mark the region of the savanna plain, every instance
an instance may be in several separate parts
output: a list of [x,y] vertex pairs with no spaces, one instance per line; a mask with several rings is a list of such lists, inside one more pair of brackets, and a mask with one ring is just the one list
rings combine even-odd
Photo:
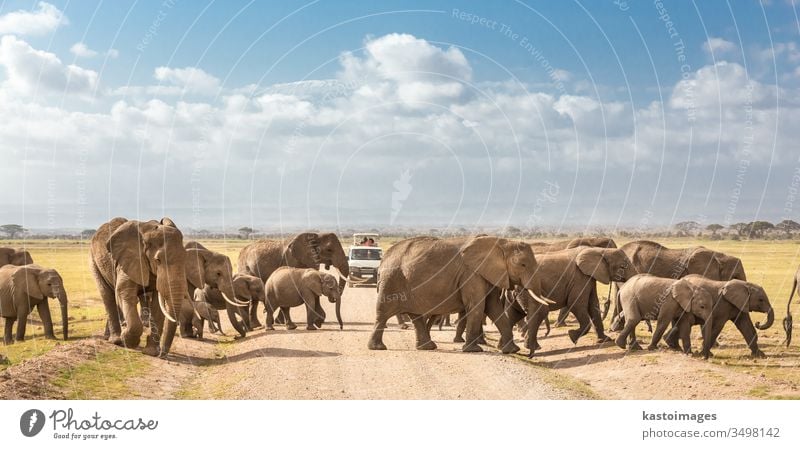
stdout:
[[[367,342],[375,320],[375,287],[346,287],[342,301],[343,331],[329,321],[321,330],[259,329],[238,340],[226,316],[221,317],[227,335],[207,334],[204,341],[176,338],[171,354],[165,361],[112,345],[101,339],[106,316],[88,266],[88,244],[75,241],[0,241],[0,246],[27,247],[37,264],[58,269],[69,294],[70,341],[45,340],[35,311],[26,341],[0,348],[9,361],[0,366],[0,398],[107,399],[800,399],[800,336],[787,348],[782,327],[794,275],[800,261],[800,241],[714,241],[672,237],[658,242],[673,248],[701,245],[742,258],[749,281],[763,285],[776,311],[775,325],[759,333],[759,345],[768,357],[755,360],[732,323],[727,324],[711,359],[685,355],[664,348],[653,351],[623,351],[612,343],[598,344],[586,337],[573,346],[566,333],[577,325],[571,320],[540,341],[542,348],[532,360],[522,355],[504,355],[488,345],[483,353],[461,353],[461,344],[451,343],[456,329],[446,326],[440,331],[435,326],[432,335],[439,348],[434,351],[415,351],[413,330],[401,330],[394,321],[384,335],[388,351],[368,351]],[[210,240],[201,242],[209,249],[224,253],[234,261],[246,240]],[[485,326],[489,343],[497,342],[498,335],[490,323]],[[642,323],[637,331],[640,340],[648,343],[651,335]],[[295,322],[305,322],[304,309],[292,309]],[[694,350],[700,349],[699,330],[693,333]],[[597,284],[599,296],[605,297],[608,286]],[[398,239],[382,240],[384,250]],[[328,317],[332,316],[333,305],[325,301]],[[56,317],[56,336],[61,323]],[[620,246],[627,240],[615,238]],[[753,314],[754,322],[764,318]]]

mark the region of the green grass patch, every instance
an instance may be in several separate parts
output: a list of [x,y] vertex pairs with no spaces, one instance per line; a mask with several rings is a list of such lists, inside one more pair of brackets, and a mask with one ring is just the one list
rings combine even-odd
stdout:
[[53,385],[64,392],[66,399],[130,399],[136,396],[128,381],[132,378],[142,375],[149,367],[144,355],[137,351],[129,351],[121,349],[98,353],[95,359],[80,364],[71,369],[65,370],[53,380]]

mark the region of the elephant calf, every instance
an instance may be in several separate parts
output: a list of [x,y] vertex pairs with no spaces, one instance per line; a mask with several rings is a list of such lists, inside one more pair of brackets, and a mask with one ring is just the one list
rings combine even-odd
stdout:
[[202,341],[205,322],[208,321],[208,325],[210,332],[214,333],[218,332],[223,335],[225,335],[222,329],[219,312],[210,304],[205,299],[205,291],[199,289],[195,291],[195,300],[190,302],[193,312],[192,324],[194,335]]
[[5,326],[4,343],[9,344],[13,343],[12,334],[12,325],[17,321],[16,341],[24,341],[28,316],[31,312],[33,307],[37,307],[44,329],[45,338],[54,339],[53,324],[47,298],[56,298],[60,301],[64,341],[68,339],[68,328],[67,295],[63,285],[63,280],[56,270],[44,268],[37,265],[27,265],[22,266],[8,265],[0,267],[0,316],[5,317]]
[[663,278],[646,274],[641,274],[633,277],[626,282],[619,291],[619,298],[623,313],[626,319],[624,328],[617,338],[616,343],[621,349],[626,349],[626,338],[630,337],[630,349],[637,350],[641,349],[635,335],[635,326],[644,319],[654,319],[658,322],[648,349],[656,349],[660,340],[670,323],[677,323],[685,354],[691,352],[690,330],[696,316],[707,322],[709,322],[713,306],[713,299],[707,291],[691,285],[688,281]]
[[294,329],[298,327],[292,322],[289,312],[289,308],[305,304],[307,315],[307,330],[314,330],[322,326],[325,318],[325,313],[320,304],[319,297],[323,295],[336,304],[335,308],[337,320],[341,329],[343,325],[340,312],[341,300],[341,294],[335,277],[311,268],[305,269],[301,268],[281,267],[274,271],[265,284],[266,296],[267,319],[266,330],[274,330],[274,311],[279,308],[285,316],[287,329]]

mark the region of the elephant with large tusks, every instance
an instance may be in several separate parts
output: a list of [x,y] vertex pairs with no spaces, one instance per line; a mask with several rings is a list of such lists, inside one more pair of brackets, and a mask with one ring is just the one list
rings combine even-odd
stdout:
[[186,247],[186,278],[188,282],[188,295],[184,301],[184,306],[179,318],[181,338],[194,338],[192,323],[194,310],[189,303],[194,296],[196,289],[214,289],[218,291],[223,301],[220,305],[209,301],[217,310],[226,309],[234,327],[243,337],[246,333],[247,328],[232,317],[243,307],[248,307],[250,303],[237,300],[233,283],[233,271],[230,259],[223,254],[209,250],[197,242],[187,242]]
[[640,350],[640,346],[636,339],[635,330],[637,324],[644,319],[656,319],[657,323],[648,349],[653,350],[657,348],[658,343],[671,323],[676,323],[685,354],[691,353],[690,329],[697,317],[706,323],[704,330],[709,333],[713,325],[712,320],[713,298],[706,290],[692,285],[685,279],[662,278],[647,274],[640,274],[629,279],[619,291],[620,301],[626,320],[625,327],[616,339],[616,343],[621,349],[626,349],[626,338],[630,337],[629,349]]
[[[678,279],[691,274],[698,274],[713,280],[726,281],[736,279],[743,281],[747,280],[742,261],[738,258],[700,246],[677,249],[672,249],[655,242],[644,240],[628,242],[620,248],[629,258],[638,272],[651,274],[658,277]],[[624,317],[619,315],[620,309],[619,305],[615,300],[611,330],[621,330],[624,324]]]
[[307,330],[314,330],[321,327],[325,319],[325,313],[320,304],[320,296],[326,296],[330,302],[335,303],[336,316],[340,329],[344,327],[341,316],[341,294],[339,290],[337,280],[334,276],[312,269],[303,269],[288,267],[281,267],[272,274],[265,285],[266,295],[266,330],[274,330],[273,314],[276,309],[283,310],[287,329],[295,329],[296,325],[292,322],[289,308],[305,304],[307,317]]
[[786,336],[786,344],[787,348],[790,344],[792,339],[793,322],[792,317],[790,311],[791,303],[795,293],[798,289],[798,285],[800,284],[800,268],[799,266],[794,276],[794,277],[789,299],[787,303],[786,316],[783,321],[783,325]]
[[61,307],[62,332],[64,340],[68,340],[68,315],[67,306],[68,302],[62,279],[56,270],[41,267],[37,265],[25,265],[21,266],[7,265],[0,268],[0,316],[5,317],[5,325],[4,344],[13,344],[12,331],[13,323],[17,321],[16,341],[24,341],[28,317],[34,307],[36,307],[44,327],[44,337],[50,339],[55,339],[52,320],[47,298],[57,298]]
[[144,315],[149,315],[150,333],[146,341],[145,354],[156,356],[166,356],[170,350],[178,325],[177,318],[181,313],[181,306],[187,296],[186,255],[182,233],[170,218],[142,222],[118,217],[100,226],[92,238],[90,248],[90,268],[106,309],[108,338],[112,343],[130,348],[138,347],[143,331],[143,321],[138,309],[141,300]]
[[[705,323],[710,329],[704,332],[703,348],[701,353],[705,359],[712,355],[710,349],[714,345],[726,322],[731,321],[735,324],[751,351],[752,357],[764,357],[764,353],[758,348],[758,337],[755,329],[765,330],[771,327],[774,321],[774,311],[765,290],[759,285],[749,282],[738,280],[722,281],[712,280],[700,275],[687,275],[683,279],[690,283],[692,287],[705,289],[712,297],[714,301],[710,323]],[[766,321],[763,325],[757,322],[753,323],[750,317],[751,310],[767,314]],[[676,331],[667,336],[667,341],[674,349],[677,345],[677,338]],[[704,324],[700,322],[695,324]]]
[[27,250],[17,249],[6,247],[0,247],[0,267],[7,265],[17,265],[15,266],[29,265],[34,263],[30,254]]
[[[521,308],[527,312],[526,327],[526,346],[530,350],[529,357],[538,349],[537,332],[542,322],[550,311],[566,308],[578,319],[579,328],[570,330],[568,334],[572,342],[576,343],[579,338],[589,332],[590,324],[594,325],[599,343],[610,340],[605,334],[597,294],[596,281],[606,284],[613,282],[623,282],[637,274],[627,257],[621,250],[612,248],[579,247],[550,253],[541,254],[537,258],[539,265],[536,277],[542,289],[543,294],[555,302],[545,305],[527,298],[528,304],[520,304]],[[518,301],[527,296],[517,295]]]
[[[249,244],[241,250],[238,260],[238,273],[259,277],[265,283],[276,269],[283,266],[318,269],[320,264],[324,264],[327,271],[332,266],[338,270],[339,279],[338,286],[341,294],[344,290],[349,272],[349,266],[347,257],[339,239],[334,233],[301,233],[289,240],[262,240]],[[250,321],[253,328],[261,325],[257,316],[257,308],[254,304],[250,309]]]
[[465,312],[467,338],[462,350],[466,352],[482,352],[477,342],[481,335],[484,316],[489,316],[501,333],[499,348],[506,354],[520,350],[513,341],[512,327],[523,315],[512,309],[504,309],[499,292],[518,284],[530,290],[536,300],[548,305],[553,302],[542,297],[541,288],[534,275],[539,267],[530,246],[524,243],[495,237],[482,236],[468,239],[464,242],[430,237],[421,237],[404,240],[395,244],[386,252],[379,269],[375,328],[368,342],[368,348],[374,350],[386,350],[382,339],[387,320],[400,313],[408,314],[415,328],[417,349],[430,350],[437,348],[431,339],[427,321],[429,316]]

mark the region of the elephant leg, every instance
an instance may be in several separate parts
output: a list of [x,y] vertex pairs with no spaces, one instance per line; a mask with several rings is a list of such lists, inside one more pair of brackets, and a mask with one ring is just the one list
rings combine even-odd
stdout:
[[451,327],[451,319],[450,314],[446,314],[443,321],[444,322],[440,321],[440,330],[442,330],[442,325],[449,327]]
[[321,302],[318,297],[315,303],[315,313],[317,317],[314,322],[314,325],[318,328],[322,327],[326,318],[326,314],[323,307],[322,308]]
[[648,346],[648,350],[654,350],[658,348],[658,343],[661,339],[671,321],[667,317],[657,319],[655,331],[653,333],[650,345]]
[[249,308],[249,312],[248,325],[251,331],[252,330],[262,326],[258,318],[258,309],[259,301],[253,301]]
[[[237,307],[237,313],[241,316],[245,326],[246,330],[251,331],[256,328],[253,326],[250,314],[251,307]],[[212,323],[214,321],[209,320],[209,323]],[[260,322],[259,325],[260,327]]]
[[278,318],[283,316],[287,331],[288,330],[293,330],[297,328],[297,325],[292,321],[289,307],[280,307]]
[[193,325],[193,321],[197,318],[195,317],[194,302],[185,298],[182,305],[180,317],[178,318],[179,322],[179,335],[183,338],[194,338],[195,336]]
[[278,314],[275,320],[275,323],[280,324],[286,324],[287,317],[286,316],[283,311],[283,309],[279,309]]
[[27,323],[30,312],[30,308],[26,305],[17,308],[17,320],[16,341],[20,342],[24,341],[25,337]]
[[123,313],[126,324],[121,336],[125,347],[130,348],[138,348],[143,331],[142,324],[138,309],[139,298],[138,295],[138,286],[127,281],[123,281],[124,285],[118,283],[116,292],[116,296]]
[[116,345],[122,345],[121,334],[121,329],[120,316],[117,307],[114,288],[106,284],[93,260],[90,264],[90,270],[95,278],[99,293],[103,302],[107,318],[105,339]]
[[[576,344],[578,339],[589,332],[591,326],[591,322],[588,311],[585,307],[575,307],[572,312],[577,320],[579,325],[578,329],[573,329],[567,332],[573,344]],[[531,330],[529,328],[529,333]]]
[[157,301],[155,294],[146,294],[142,299],[143,303],[149,310],[149,318],[145,320],[144,325],[148,326],[150,331],[146,339],[145,347],[143,351],[144,354],[156,357],[160,355],[161,349],[160,350],[161,336],[165,319],[160,306],[154,302]]
[[569,310],[568,308],[563,308],[559,311],[557,319],[553,327],[558,328],[558,327],[562,327],[566,325],[566,321],[570,311]]
[[505,354],[518,352],[520,348],[515,344],[513,336],[513,326],[523,316],[514,310],[512,304],[505,304],[493,291],[486,299],[486,308],[485,313],[494,323],[501,335],[501,337],[497,347]]
[[464,312],[460,310],[456,323],[456,329],[455,336],[453,342],[457,343],[461,343],[465,342],[464,337],[463,337],[466,327],[466,322]]
[[416,349],[421,350],[433,350],[437,348],[436,344],[432,341],[425,317],[422,315],[412,314],[408,313],[409,316],[415,329],[416,339]]
[[266,319],[265,330],[274,330],[274,309],[270,303],[267,303],[265,307],[266,307]]
[[751,355],[754,357],[759,358],[765,357],[765,353],[758,348],[758,337],[751,319],[748,313],[740,313],[734,323],[746,342],[751,351]]
[[466,333],[466,341],[462,348],[463,352],[480,352],[484,350],[479,345],[479,340],[482,336],[486,307],[486,298],[489,292],[486,291],[482,281],[478,282],[472,281],[462,286],[462,297],[464,301],[465,309]]
[[4,344],[9,345],[13,343],[13,332],[12,332],[14,321],[15,323],[15,318],[5,317],[4,336]]
[[672,324],[672,328],[667,332],[664,338],[665,343],[667,343],[669,349],[676,350],[680,350],[679,341],[680,336],[678,322],[679,321],[673,320]]
[[387,348],[382,341],[383,333],[387,326],[387,322],[390,317],[383,317],[379,315],[376,318],[376,322],[372,333],[368,342],[368,349],[373,350],[386,350]]
[[538,343],[538,329],[542,321],[546,318],[548,311],[543,305],[537,303],[536,307],[529,308],[529,315],[526,320],[526,346],[529,350],[528,358],[532,358],[536,350],[541,349],[540,345]]
[[396,314],[396,318],[398,322],[399,327],[404,330],[408,329],[409,327],[406,320],[407,316],[406,314]]
[[317,312],[317,308],[319,299],[320,298],[316,297],[312,299],[311,298],[305,303],[306,311],[307,330],[317,330],[315,324],[318,319]]
[[721,317],[713,320],[711,323],[706,322],[705,326],[712,325],[704,333],[703,347],[701,353],[702,356],[706,359],[713,355],[710,350],[716,341],[724,326],[727,320]]
[[685,316],[678,320],[679,335],[683,346],[683,352],[686,354],[691,354],[691,328],[693,323],[693,319]]
[[591,289],[589,301],[589,315],[597,335],[597,342],[601,344],[612,340],[605,334],[602,313],[600,309],[599,299],[597,295],[596,286]]
[[44,332],[44,337],[47,339],[56,339],[53,328],[53,323],[50,310],[49,305],[46,298],[36,306],[39,313],[40,318],[43,324]]

